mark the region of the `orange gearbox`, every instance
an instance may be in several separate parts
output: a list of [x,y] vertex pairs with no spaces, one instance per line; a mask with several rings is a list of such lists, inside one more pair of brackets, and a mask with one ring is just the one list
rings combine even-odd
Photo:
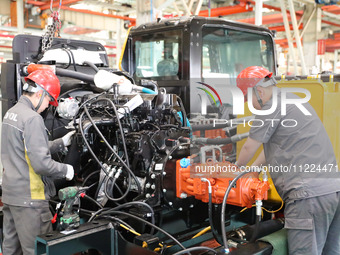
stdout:
[[[241,171],[237,166],[226,161],[224,162],[212,162],[201,164],[189,164],[190,159],[182,159],[182,161],[178,160],[176,163],[176,193],[177,197],[182,198],[189,196],[194,196],[195,198],[204,202],[209,202],[208,182],[202,180],[203,177],[210,181],[212,188],[212,202],[216,204],[222,203],[224,195],[230,183]],[[269,189],[269,185],[267,181],[262,181],[258,178],[257,173],[252,173],[250,172],[238,180],[235,186],[231,189],[227,200],[227,204],[243,207],[245,206],[250,208],[255,200],[263,200],[267,199],[267,192]],[[183,163],[185,161],[188,163]]]

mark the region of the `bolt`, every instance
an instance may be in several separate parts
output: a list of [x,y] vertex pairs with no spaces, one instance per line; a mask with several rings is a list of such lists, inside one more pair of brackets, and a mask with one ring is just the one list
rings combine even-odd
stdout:
[[28,42],[26,39],[25,41],[26,45]]
[[155,177],[155,174],[152,174],[151,177],[151,179],[155,179],[156,175]]
[[169,156],[169,160],[173,159],[172,158],[172,156]]
[[145,187],[148,188],[150,188],[151,184],[150,183],[146,183]]
[[151,196],[148,192],[145,196],[146,198],[150,198]]
[[163,172],[163,176],[167,175],[166,174],[166,172]]
[[171,207],[173,203],[171,202],[168,203]]
[[155,184],[152,184],[151,187],[151,189],[155,190],[156,187]]
[[189,207],[192,208],[195,206],[192,204],[191,203]]
[[181,211],[183,210],[181,206],[178,210]]
[[166,193],[167,190],[165,189],[163,189],[163,193]]
[[178,149],[182,149],[184,147],[180,146],[179,145]]

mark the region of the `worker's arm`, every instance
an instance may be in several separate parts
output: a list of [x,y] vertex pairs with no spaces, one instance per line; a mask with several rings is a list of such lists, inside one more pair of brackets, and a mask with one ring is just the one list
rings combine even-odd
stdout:
[[31,165],[35,173],[44,176],[56,178],[62,178],[66,177],[67,171],[67,165],[54,161],[51,157],[47,135],[45,130],[45,126],[43,120],[40,116],[36,116],[29,119],[25,124],[25,128],[23,132],[23,138],[25,149],[27,163]]
[[56,139],[52,141],[50,141],[48,142],[49,146],[49,149],[51,153],[52,154],[66,150],[65,149],[65,145],[64,147],[63,140],[60,138]]
[[249,137],[248,137],[240,152],[237,162],[237,165],[240,166],[246,166],[249,161],[251,160],[258,149],[258,148],[263,144],[259,142]]
[[266,162],[264,151],[263,149],[260,154],[257,158],[252,165],[253,166],[261,166],[265,164]]

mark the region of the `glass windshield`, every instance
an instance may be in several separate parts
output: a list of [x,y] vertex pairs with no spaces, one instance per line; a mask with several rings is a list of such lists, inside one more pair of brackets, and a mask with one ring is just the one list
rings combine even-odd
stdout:
[[202,62],[202,77],[207,78],[229,78],[236,77],[244,68],[255,65],[264,67],[273,72],[274,72],[274,54],[272,38],[268,35],[253,33],[251,32],[239,31],[226,28],[206,27],[203,30]]
[[161,77],[178,78],[180,64],[180,56],[179,52],[180,48],[180,31],[175,30],[169,31],[156,33],[143,36],[139,36],[134,38],[136,66],[135,76],[142,78],[157,77]]

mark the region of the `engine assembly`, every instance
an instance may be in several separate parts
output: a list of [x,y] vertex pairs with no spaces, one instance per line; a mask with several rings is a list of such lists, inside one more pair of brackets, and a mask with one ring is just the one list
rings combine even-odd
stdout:
[[[165,88],[159,88],[156,82],[144,79],[138,84],[126,73],[109,69],[107,57],[101,44],[56,38],[52,46],[70,55],[71,47],[74,55],[77,48],[92,52],[94,61],[84,60],[80,66],[78,60],[71,57],[69,63],[65,61],[61,63],[43,57],[37,66],[32,57],[38,53],[38,37],[30,36],[15,37],[13,50],[16,60],[3,66],[3,75],[1,84],[3,93],[3,113],[16,102],[22,91],[21,78],[38,68],[52,68],[60,79],[62,87],[58,107],[51,108],[43,113],[46,127],[50,132],[50,139],[59,138],[71,130],[77,131],[67,152],[52,155],[55,160],[74,165],[75,177],[72,184],[62,181],[55,182],[59,195],[51,204],[58,218],[55,224],[56,231],[69,231],[73,228],[79,234],[94,227],[81,223],[86,222],[100,221],[100,227],[110,221],[110,230],[117,236],[109,245],[117,247],[115,251],[107,254],[138,254],[143,250],[144,254],[171,254],[191,246],[198,246],[205,252],[212,248],[216,253],[227,248],[223,241],[223,235],[227,236],[228,240],[240,241],[234,247],[247,243],[255,231],[239,227],[255,223],[253,210],[239,214],[241,207],[252,208],[254,201],[260,208],[260,217],[262,201],[267,199],[269,185],[266,179],[258,179],[257,173],[248,173],[245,177],[237,179],[243,171],[232,163],[236,156],[233,143],[246,137],[237,137],[221,128],[203,132],[199,130],[199,126],[206,125],[207,119],[201,121],[199,115],[188,116],[183,102],[179,95],[167,92]],[[233,173],[226,175],[200,175],[194,170],[202,170],[216,164],[220,167],[233,169]],[[210,227],[212,231],[205,239],[192,238],[196,232]],[[283,227],[283,222],[271,221],[263,229],[273,228],[277,230]],[[52,237],[40,237],[38,244],[48,246]],[[100,253],[102,248],[94,247],[89,240],[85,250],[97,249]],[[55,206],[61,201],[66,201],[63,206]],[[205,241],[214,240],[218,241],[209,245]],[[24,43],[32,47],[21,48]],[[214,143],[215,138],[221,139]],[[270,219],[270,214],[264,217]]]

